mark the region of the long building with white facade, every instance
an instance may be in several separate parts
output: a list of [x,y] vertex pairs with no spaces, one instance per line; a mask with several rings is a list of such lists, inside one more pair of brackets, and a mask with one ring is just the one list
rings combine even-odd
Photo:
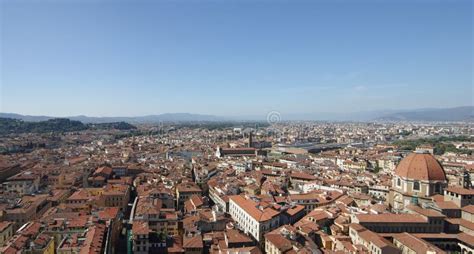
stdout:
[[233,220],[237,222],[239,228],[252,236],[255,240],[259,241],[263,239],[264,234],[278,227],[280,223],[280,212],[272,207],[271,205],[265,206],[251,199],[238,195],[230,196],[229,205],[229,212]]

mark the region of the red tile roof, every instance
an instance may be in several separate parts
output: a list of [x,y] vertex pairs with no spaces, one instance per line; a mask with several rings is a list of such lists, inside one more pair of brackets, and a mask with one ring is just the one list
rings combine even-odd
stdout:
[[260,222],[267,221],[271,219],[279,214],[279,212],[271,208],[265,208],[259,209],[259,204],[252,200],[251,200],[239,195],[234,195],[236,196],[231,196],[230,199],[232,200],[239,206],[244,210],[257,221]]
[[446,191],[456,193],[462,195],[474,195],[474,189],[468,189],[457,186],[451,186],[446,189]]
[[417,253],[445,253],[445,252],[434,245],[430,243],[411,234],[404,232],[406,233],[394,234],[393,238]]
[[426,223],[427,219],[424,217],[420,215],[412,214],[390,214],[386,213],[388,214],[360,214],[356,215],[357,219],[361,222],[372,223]]
[[195,235],[197,236],[189,237],[184,236],[183,239],[183,248],[203,248],[203,240],[201,235]]
[[292,245],[291,241],[279,234],[266,234],[265,237],[266,241],[270,242],[272,244],[282,253],[284,253],[289,250],[292,249]]
[[474,205],[469,205],[462,208],[463,213],[464,212],[465,212],[469,213],[474,214]]
[[422,153],[411,153],[401,161],[395,170],[395,175],[405,178],[409,179],[420,180],[433,180],[446,181],[446,176],[443,168],[439,162],[430,154]]

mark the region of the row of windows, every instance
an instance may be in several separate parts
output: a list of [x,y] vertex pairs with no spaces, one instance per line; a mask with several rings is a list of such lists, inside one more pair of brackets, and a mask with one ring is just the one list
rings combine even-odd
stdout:
[[474,195],[459,195],[459,194],[452,192],[448,192],[448,193],[450,196],[458,198],[460,196],[461,196],[461,198],[465,199],[469,199],[474,198]]
[[[420,183],[417,181],[416,180],[413,184],[413,190],[420,190]],[[400,187],[401,187],[401,179],[399,178],[397,178],[397,186]]]
[[[232,205],[230,211],[231,209],[230,213],[234,215],[234,217],[236,217],[238,223],[242,226],[250,231],[254,235],[258,234],[257,233],[258,225],[255,221],[250,219],[250,216],[246,213],[239,207],[235,205]],[[249,226],[253,227],[249,229],[248,226]]]
[[[413,184],[412,189],[415,191],[419,191],[420,189],[420,182],[418,181],[414,181]],[[442,188],[440,183],[436,183],[434,186],[435,190],[434,192],[436,193],[440,193]],[[401,187],[401,179],[399,178],[397,178],[397,186],[400,187]]]
[[[385,225],[379,226],[373,226],[367,225],[366,227],[370,230],[380,233],[394,233],[403,232],[416,233],[420,233],[433,232],[439,230],[439,226],[425,225],[402,226],[389,226]],[[433,223],[435,224],[439,224],[443,222],[437,222],[439,223]]]

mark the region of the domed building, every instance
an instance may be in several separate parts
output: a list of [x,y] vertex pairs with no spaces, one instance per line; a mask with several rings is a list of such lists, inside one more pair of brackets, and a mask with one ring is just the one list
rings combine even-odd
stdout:
[[441,164],[431,154],[427,153],[416,152],[408,155],[396,167],[392,181],[392,187],[389,194],[389,203],[394,211],[402,211],[408,204],[420,204],[431,201],[430,197],[436,194],[443,194],[443,190],[447,185],[447,180],[445,172]]

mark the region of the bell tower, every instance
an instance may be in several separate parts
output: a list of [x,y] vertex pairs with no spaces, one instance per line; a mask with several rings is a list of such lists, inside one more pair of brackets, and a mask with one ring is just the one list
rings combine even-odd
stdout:
[[252,131],[250,131],[248,141],[248,147],[251,148],[252,146],[253,140],[253,136]]

